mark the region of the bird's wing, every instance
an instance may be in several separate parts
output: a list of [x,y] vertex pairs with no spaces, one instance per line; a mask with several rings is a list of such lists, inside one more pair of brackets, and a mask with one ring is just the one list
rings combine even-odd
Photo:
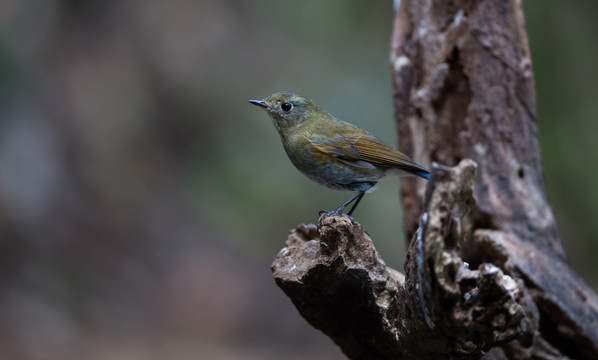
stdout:
[[315,149],[322,154],[336,158],[338,160],[353,166],[369,169],[374,169],[377,167],[369,162],[362,160],[360,152],[345,135],[338,134],[331,137],[318,137],[312,136],[310,139]]
[[338,134],[334,136],[314,142],[317,149],[342,161],[344,161],[356,166],[374,168],[372,167],[397,168],[409,172],[417,174],[428,173],[427,169],[419,165],[405,155],[386,144],[377,138],[369,134],[352,134],[350,135]]

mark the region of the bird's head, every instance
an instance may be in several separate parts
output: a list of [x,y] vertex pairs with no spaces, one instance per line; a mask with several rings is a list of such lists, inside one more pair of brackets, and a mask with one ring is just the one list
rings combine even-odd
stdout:
[[314,102],[294,93],[286,92],[278,92],[262,100],[250,100],[250,103],[264,108],[268,113],[272,119],[275,126],[280,133],[298,124],[315,121],[323,115],[328,116],[324,111],[317,106]]

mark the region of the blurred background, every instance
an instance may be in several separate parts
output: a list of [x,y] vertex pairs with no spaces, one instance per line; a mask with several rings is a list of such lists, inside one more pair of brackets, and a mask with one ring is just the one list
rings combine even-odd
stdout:
[[[283,89],[302,93],[336,116],[367,129],[393,145],[397,142],[392,117],[389,48],[393,13],[391,3],[350,0],[315,1],[123,0],[2,0],[0,10],[0,359],[342,359],[342,354],[331,341],[300,318],[289,299],[274,285],[269,267],[291,228],[302,222],[315,222],[320,209],[335,208],[351,195],[322,188],[299,174],[289,163],[267,114],[247,102]],[[598,156],[598,93],[597,2],[590,0],[569,2],[529,0],[524,2],[536,80],[540,136],[549,195],[572,266],[597,290],[598,222],[593,218],[598,212],[597,167],[591,165]],[[397,179],[386,180],[366,196],[355,215],[371,234],[379,251],[389,265],[402,270],[404,254]]]

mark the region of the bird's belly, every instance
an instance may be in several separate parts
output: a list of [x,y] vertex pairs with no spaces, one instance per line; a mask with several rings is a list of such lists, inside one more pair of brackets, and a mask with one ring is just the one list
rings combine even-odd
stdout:
[[384,174],[384,170],[376,168],[372,169],[361,168],[347,164],[331,157],[314,153],[307,153],[305,157],[300,154],[288,154],[291,161],[299,171],[312,180],[320,184],[336,190],[359,191],[364,191],[372,187]]

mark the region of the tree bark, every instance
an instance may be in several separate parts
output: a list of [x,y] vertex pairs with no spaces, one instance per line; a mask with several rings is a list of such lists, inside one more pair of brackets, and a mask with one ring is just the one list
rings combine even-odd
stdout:
[[402,179],[405,232],[411,237],[404,275],[386,267],[363,228],[345,217],[326,217],[318,234],[314,225],[302,225],[294,230],[272,266],[275,280],[309,322],[332,338],[350,359],[432,359],[439,358],[529,359],[598,358],[598,298],[569,267],[545,192],[537,134],[533,80],[521,2],[515,0],[455,1],[430,1],[402,0],[396,10],[391,55],[395,110],[401,149],[420,163],[442,163],[432,166],[432,177],[427,183],[413,178]]

